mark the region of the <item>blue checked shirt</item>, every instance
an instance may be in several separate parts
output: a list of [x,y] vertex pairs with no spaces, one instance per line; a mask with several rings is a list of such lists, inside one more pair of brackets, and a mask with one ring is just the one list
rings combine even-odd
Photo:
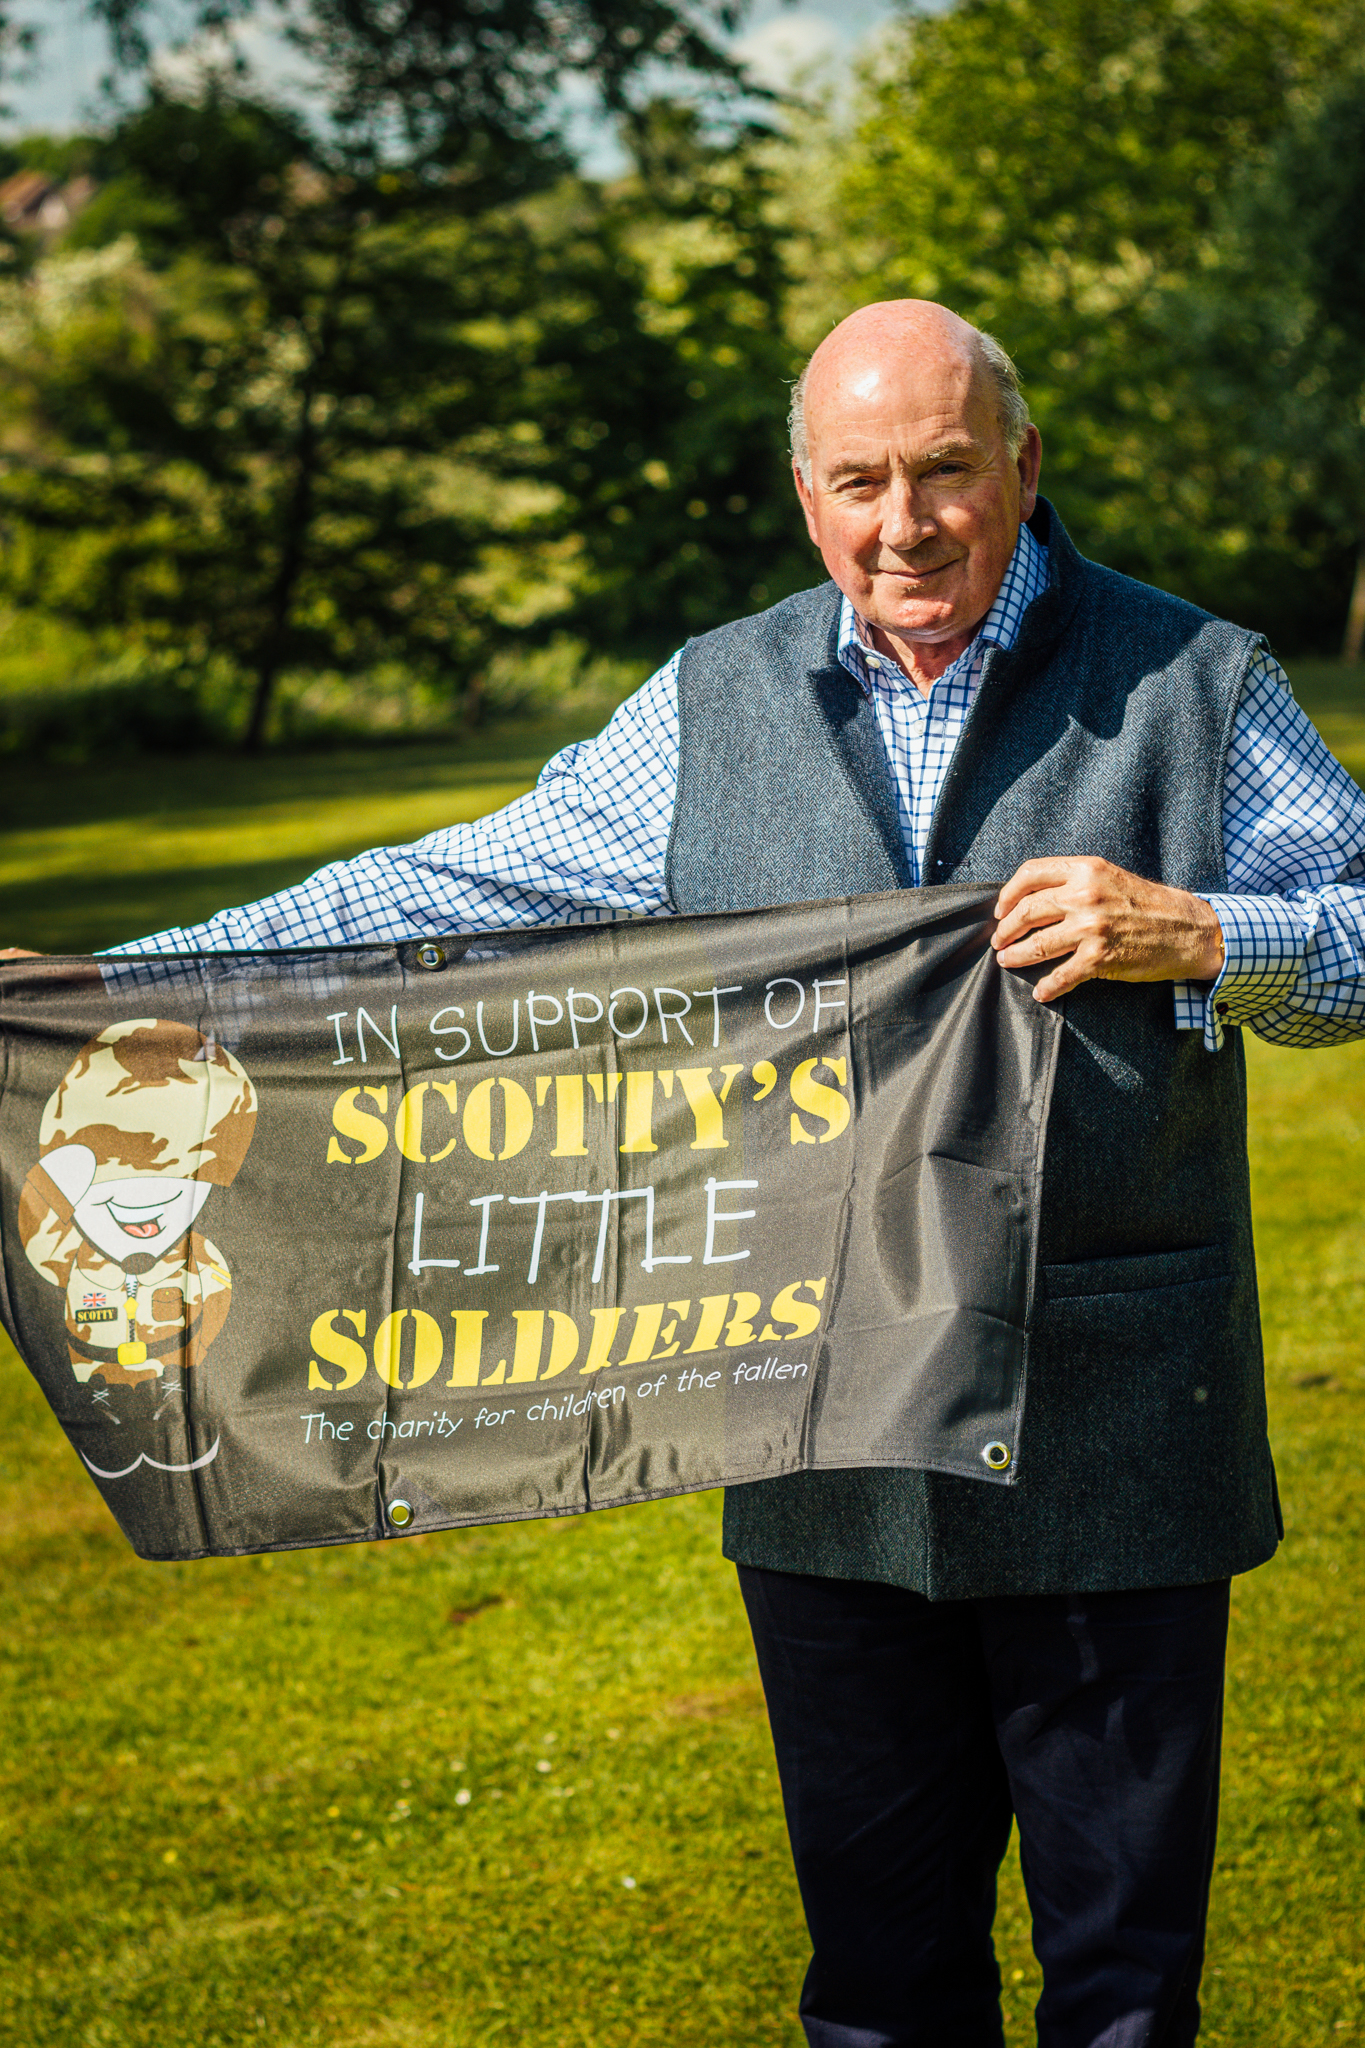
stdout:
[[[677,654],[619,709],[598,737],[569,747],[548,762],[532,792],[486,818],[323,868],[301,885],[190,928],[174,928],[115,950],[123,954],[252,950],[384,941],[448,933],[671,914],[664,866],[678,777]],[[1365,885],[1365,796],[1327,750],[1273,659],[1263,654],[1251,667],[1239,705],[1225,775],[1222,816],[1229,892],[1208,896],[1223,926],[1227,960],[1216,984],[1175,984],[1176,1026],[1203,1031],[1206,1046],[1217,1049],[1226,1023],[1244,1023],[1275,1042],[1312,1047],[1365,1033]],[[873,650],[848,600],[842,610],[838,657],[869,695],[891,765],[907,858],[918,883],[933,810],[980,681],[987,644],[1012,647],[1027,608],[1047,585],[1047,551],[1024,528],[999,593],[974,641],[923,696],[894,663]]]

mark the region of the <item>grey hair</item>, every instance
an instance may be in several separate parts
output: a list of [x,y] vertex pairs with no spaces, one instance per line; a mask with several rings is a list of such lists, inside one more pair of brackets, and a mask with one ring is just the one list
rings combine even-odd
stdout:
[[[996,391],[999,421],[1011,462],[1017,457],[1030,422],[1029,409],[1021,389],[1016,366],[996,337],[978,329],[973,329],[982,357],[992,376]],[[809,443],[805,417],[805,391],[811,363],[809,359],[793,387],[789,415],[791,457],[804,482],[809,486],[811,473]]]

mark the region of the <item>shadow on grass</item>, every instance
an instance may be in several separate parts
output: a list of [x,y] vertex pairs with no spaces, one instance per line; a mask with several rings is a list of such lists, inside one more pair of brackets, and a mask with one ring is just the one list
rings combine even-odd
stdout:
[[303,880],[319,863],[294,858],[216,866],[158,870],[140,874],[65,874],[49,882],[28,880],[0,890],[0,932],[3,942],[44,952],[82,954],[120,944],[164,928],[172,918],[178,925],[203,921],[222,908],[248,903]]
[[372,793],[390,799],[442,787],[468,789],[521,777],[531,782],[551,754],[596,729],[561,722],[525,722],[490,728],[463,740],[415,741],[250,759],[240,755],[214,754],[57,766],[11,759],[0,762],[0,812],[9,831],[156,815],[165,823],[179,814],[200,823],[211,815],[284,803],[363,798]]

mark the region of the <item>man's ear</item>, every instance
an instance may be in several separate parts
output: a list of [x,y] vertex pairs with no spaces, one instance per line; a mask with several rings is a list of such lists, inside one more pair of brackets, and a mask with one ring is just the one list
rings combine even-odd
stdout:
[[798,497],[801,504],[810,540],[818,550],[821,545],[815,521],[815,512],[813,491],[794,460],[792,466],[793,479]]
[[1020,519],[1024,523],[1031,517],[1037,502],[1042,455],[1041,436],[1036,426],[1030,422],[1016,459],[1021,483]]

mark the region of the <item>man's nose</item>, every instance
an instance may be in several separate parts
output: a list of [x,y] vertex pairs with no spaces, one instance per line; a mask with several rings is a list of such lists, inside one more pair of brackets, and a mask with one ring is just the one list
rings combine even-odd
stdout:
[[930,508],[913,479],[899,477],[892,480],[883,502],[881,537],[884,545],[898,553],[910,553],[938,530]]

